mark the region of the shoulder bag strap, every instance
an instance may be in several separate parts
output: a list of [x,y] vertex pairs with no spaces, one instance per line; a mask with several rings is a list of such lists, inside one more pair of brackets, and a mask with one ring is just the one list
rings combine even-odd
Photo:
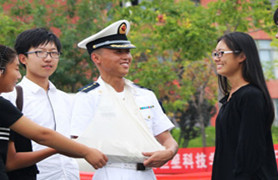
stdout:
[[23,103],[23,90],[21,86],[17,85],[16,88],[17,93],[16,104],[17,108],[21,111],[22,111]]

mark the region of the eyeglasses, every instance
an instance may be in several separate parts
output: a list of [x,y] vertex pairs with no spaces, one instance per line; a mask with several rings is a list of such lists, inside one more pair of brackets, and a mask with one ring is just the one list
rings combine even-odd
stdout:
[[50,52],[44,51],[31,51],[29,52],[24,53],[27,54],[31,54],[35,53],[37,57],[42,58],[46,58],[48,55],[49,54],[51,58],[58,59],[61,53],[59,52],[54,51]]
[[238,50],[234,50],[236,51],[221,51],[217,52],[217,51],[212,52],[212,58],[216,58],[216,57],[220,58],[223,57],[224,54],[237,53],[241,52]]

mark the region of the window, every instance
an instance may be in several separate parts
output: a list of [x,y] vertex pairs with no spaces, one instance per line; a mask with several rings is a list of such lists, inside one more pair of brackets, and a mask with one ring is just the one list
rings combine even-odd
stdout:
[[275,112],[275,118],[273,124],[273,126],[277,126],[278,128],[278,99],[273,99],[274,106]]
[[256,42],[258,49],[260,58],[263,68],[266,78],[267,79],[271,78],[272,79],[277,79],[278,77],[278,48],[273,46],[271,46],[271,40],[256,40]]
[[270,0],[270,2],[273,7],[277,4],[276,1],[277,0]]

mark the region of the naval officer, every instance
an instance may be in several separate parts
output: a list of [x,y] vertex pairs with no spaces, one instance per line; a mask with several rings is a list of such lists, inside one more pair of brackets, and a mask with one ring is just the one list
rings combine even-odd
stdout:
[[[160,167],[173,158],[177,152],[178,146],[170,133],[170,131],[174,126],[164,113],[156,97],[153,92],[145,88],[140,87],[124,77],[128,74],[131,65],[132,57],[130,50],[136,47],[127,39],[127,35],[130,29],[130,23],[126,20],[121,20],[114,23],[97,33],[81,41],[77,46],[87,50],[91,59],[97,67],[100,75],[97,81],[84,87],[76,95],[74,104],[72,120],[72,136],[77,137],[87,133],[91,140],[85,143],[100,141],[96,144],[102,144],[99,148],[103,153],[108,152],[108,162],[106,166],[96,171],[93,178],[95,180],[130,180],[149,180],[156,179],[152,167]],[[109,156],[109,152],[119,152],[119,156]],[[134,156],[138,149],[144,151]],[[156,148],[158,143],[162,148]],[[151,151],[152,147],[157,150]],[[140,160],[140,156],[145,157]],[[145,152],[144,148],[149,150]]]

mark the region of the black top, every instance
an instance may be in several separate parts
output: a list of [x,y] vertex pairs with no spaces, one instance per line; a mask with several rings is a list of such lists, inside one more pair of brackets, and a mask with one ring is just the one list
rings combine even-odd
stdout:
[[[38,170],[36,164],[33,164],[33,165],[26,167],[22,168],[7,172],[7,174],[9,178],[9,180],[36,180],[36,176],[38,172]],[[32,147],[31,140],[19,134],[12,130],[10,132],[10,141],[13,141],[14,143],[15,148],[16,152],[32,152]],[[17,93],[16,102],[16,106],[21,112],[23,108],[23,89],[21,86],[17,85],[16,88]]]
[[10,131],[9,127],[14,123],[20,118],[22,117],[22,113],[7,100],[0,96],[0,179],[3,180],[9,179],[8,178],[5,171],[5,165],[7,153],[7,149],[8,145]]
[[227,101],[228,95],[219,101],[223,104],[216,119],[216,147],[213,165],[212,180],[277,180],[278,178],[277,168],[271,132],[271,130],[267,127],[266,120],[268,116],[266,106],[266,102],[262,92],[257,88],[251,85],[246,85],[237,90],[232,96],[228,102]]
[[[7,175],[8,173],[9,180],[26,180],[24,179],[32,180],[36,180],[36,176],[38,172],[38,170],[36,164],[23,168],[8,172]],[[15,146],[16,152],[32,152],[32,147],[31,140],[11,130],[10,137],[10,141],[13,141]]]

